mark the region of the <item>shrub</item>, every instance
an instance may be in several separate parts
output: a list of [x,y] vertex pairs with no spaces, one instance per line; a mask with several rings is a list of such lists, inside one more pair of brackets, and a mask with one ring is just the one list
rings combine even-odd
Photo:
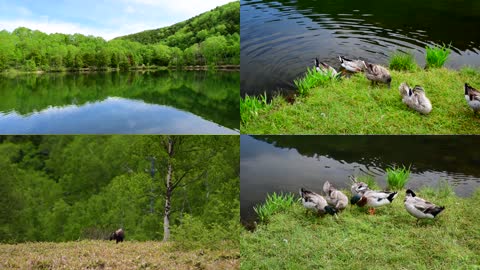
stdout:
[[408,181],[409,179],[410,172],[410,168],[411,167],[407,168],[404,166],[400,167],[396,167],[394,166],[386,169],[387,175],[387,185],[389,189],[391,189],[398,190],[403,188]]
[[448,45],[448,48],[445,44],[441,46],[437,45],[436,45],[432,47],[428,46],[426,46],[426,68],[441,68],[447,60],[450,53],[451,52],[450,45]]
[[337,79],[341,75],[337,74],[335,77],[329,70],[327,73],[317,72],[315,68],[307,68],[307,72],[304,77],[294,80],[294,83],[298,90],[299,95],[301,96],[305,96],[309,94],[310,90],[311,89],[318,86],[323,85],[332,80],[333,79]]
[[393,70],[404,71],[414,71],[418,68],[417,67],[413,54],[409,53],[403,53],[397,52],[392,55],[390,59],[389,68]]
[[254,210],[257,214],[260,222],[266,223],[273,214],[284,211],[290,207],[295,201],[295,197],[292,193],[282,194],[284,193],[276,194],[275,191],[272,195],[268,194],[266,200],[264,204],[255,206]]
[[257,116],[259,111],[269,106],[266,93],[263,94],[258,97],[245,95],[245,98],[240,98],[240,109],[241,119],[243,123],[248,122],[248,120],[252,118]]

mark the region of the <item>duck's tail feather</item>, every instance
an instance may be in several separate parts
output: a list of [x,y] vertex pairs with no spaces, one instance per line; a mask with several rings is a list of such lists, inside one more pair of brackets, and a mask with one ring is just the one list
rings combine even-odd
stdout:
[[390,194],[389,195],[387,198],[390,202],[391,203],[398,194],[398,192],[394,192]]

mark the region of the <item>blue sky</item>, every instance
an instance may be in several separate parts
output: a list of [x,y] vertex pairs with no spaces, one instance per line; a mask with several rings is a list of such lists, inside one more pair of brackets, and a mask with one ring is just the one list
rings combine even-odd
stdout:
[[48,33],[64,33],[69,34],[78,33],[89,35],[100,36],[107,40],[119,36],[151,29],[161,28],[185,20],[221,5],[232,2],[232,0],[129,0],[61,0],[54,1],[30,0],[0,0],[0,30],[5,29],[11,31],[18,27],[22,26]]

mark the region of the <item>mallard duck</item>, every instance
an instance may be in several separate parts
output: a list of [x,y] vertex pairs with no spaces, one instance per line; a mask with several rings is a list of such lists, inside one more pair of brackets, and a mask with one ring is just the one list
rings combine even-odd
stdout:
[[334,207],[338,210],[342,210],[346,208],[348,204],[348,197],[340,191],[338,190],[329,183],[329,181],[324,182],[323,190],[326,195],[326,200],[328,204]]
[[315,58],[315,67],[317,71],[324,74],[328,74],[330,71],[330,73],[332,77],[337,76],[338,73],[334,68],[323,62],[321,62],[317,59],[319,58]]
[[411,108],[423,114],[428,114],[432,110],[432,106],[430,100],[426,96],[424,89],[420,85],[416,85],[412,91],[408,84],[404,82],[399,87],[400,94],[402,95],[402,102]]
[[405,208],[409,214],[417,218],[417,224],[420,219],[428,218],[433,219],[446,208],[442,206],[437,206],[434,204],[416,196],[416,195],[412,190],[408,189],[406,192],[406,197],[404,201]]
[[369,190],[364,191],[359,193],[360,194],[354,195],[351,199],[351,204],[355,204],[361,207],[366,206],[370,207],[369,211],[372,216],[375,212],[375,208],[391,203],[398,194],[397,192],[375,191]]
[[324,197],[314,192],[301,188],[300,190],[300,194],[302,199],[302,203],[305,208],[310,209],[316,212],[318,215],[323,216],[326,214],[335,215],[338,211],[333,207],[328,205],[328,204]]
[[353,183],[351,187],[351,192],[353,197],[354,196],[358,194],[362,193],[367,190],[370,190],[367,184],[363,182],[358,182],[356,178],[353,176],[349,176]]
[[390,88],[391,80],[391,76],[389,72],[385,67],[378,65],[369,63],[364,61],[364,64],[365,68],[364,68],[367,79],[371,81],[372,85],[380,82],[388,85],[388,88]]
[[351,72],[362,72],[364,69],[364,61],[360,60],[351,60],[346,58],[342,56],[339,56],[339,59],[341,63],[341,66],[345,68],[347,70]]
[[475,89],[467,83],[466,82],[464,86],[465,92],[465,98],[469,106],[473,109],[475,114],[480,110],[480,93],[479,91]]

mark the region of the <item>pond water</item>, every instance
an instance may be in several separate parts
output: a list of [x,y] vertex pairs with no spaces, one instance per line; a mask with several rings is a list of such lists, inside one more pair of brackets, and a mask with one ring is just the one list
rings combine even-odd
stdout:
[[385,188],[386,176],[385,169],[391,166],[411,166],[411,175],[406,187],[414,189],[427,186],[436,188],[441,181],[447,181],[453,188],[456,194],[460,196],[470,196],[480,185],[480,152],[474,146],[479,138],[475,136],[254,136],[241,135],[241,178],[240,182],[241,218],[244,223],[248,223],[255,219],[253,208],[256,204],[263,203],[268,192],[291,192],[297,194],[301,186],[318,192],[322,192],[323,183],[327,180],[340,189],[350,189],[351,183],[347,176],[354,175],[371,175],[381,187]]
[[120,73],[114,72],[82,74],[78,73],[58,74],[24,75],[12,77],[0,77],[0,133],[5,134],[238,134],[239,126],[239,72],[234,72],[174,71],[176,72],[159,71],[155,72],[132,72]]
[[480,20],[480,1],[472,0],[461,1],[449,0],[433,2],[429,1],[402,0],[396,1],[394,6],[382,0],[362,1],[347,0],[341,1],[326,0],[322,1],[306,0],[293,1],[289,0],[269,1],[241,0],[241,93],[256,94],[266,91],[270,94],[277,91],[293,89],[293,79],[303,74],[307,67],[312,67],[315,56],[339,69],[338,54],[350,58],[357,58],[386,65],[391,54],[396,51],[412,52],[420,66],[425,66],[425,46],[436,44],[451,44],[452,52],[446,66],[452,68],[458,68],[466,65],[480,67],[480,32],[478,28]]

